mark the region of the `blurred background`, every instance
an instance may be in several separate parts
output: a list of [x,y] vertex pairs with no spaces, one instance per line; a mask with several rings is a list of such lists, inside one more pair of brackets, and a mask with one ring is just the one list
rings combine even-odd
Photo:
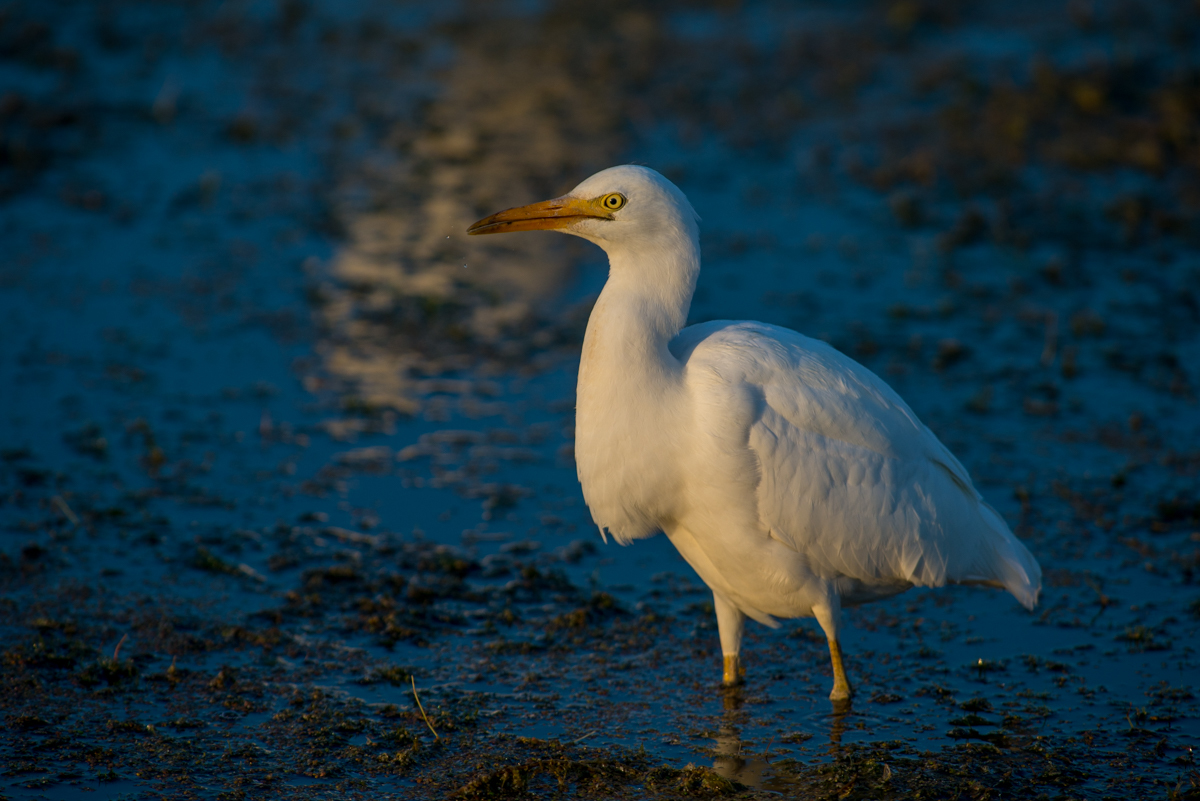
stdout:
[[[969,797],[1197,797],[1200,516],[1200,6],[1193,0],[1085,2],[537,2],[6,0],[0,3],[0,453],[1,797],[431,797],[516,794]],[[701,216],[704,265],[690,320],[757,318],[827,340],[888,380],[953,451],[1047,571],[1042,605],[1032,613],[987,590],[914,591],[849,613],[850,670],[861,694],[849,716],[831,713],[824,642],[809,620],[749,632],[747,687],[723,694],[711,595],[662,537],[625,548],[601,543],[580,496],[572,459],[574,383],[582,331],[607,269],[599,250],[550,233],[468,240],[464,228],[486,213],[559,195],[601,168],[630,161],[654,167],[683,188]]]

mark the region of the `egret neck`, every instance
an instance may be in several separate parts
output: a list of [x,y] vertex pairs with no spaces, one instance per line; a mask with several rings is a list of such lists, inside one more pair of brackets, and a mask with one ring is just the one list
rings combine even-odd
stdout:
[[657,237],[636,244],[598,240],[610,257],[610,274],[590,317],[583,344],[577,390],[576,463],[585,498],[603,532],[606,526],[621,543],[653,535],[677,516],[671,500],[678,497],[682,477],[676,469],[684,439],[678,432],[685,424],[690,403],[685,389],[683,364],[670,352],[669,345],[684,325],[700,267],[698,239],[694,220],[681,219]]
[[[585,384],[585,373],[595,375],[596,379],[657,384],[678,376],[683,365],[669,352],[668,345],[684,326],[700,268],[700,253],[694,232],[672,231],[673,246],[642,248],[601,241],[610,259],[609,277],[595,305],[587,327],[582,354],[580,388]],[[677,246],[681,239],[686,247]]]

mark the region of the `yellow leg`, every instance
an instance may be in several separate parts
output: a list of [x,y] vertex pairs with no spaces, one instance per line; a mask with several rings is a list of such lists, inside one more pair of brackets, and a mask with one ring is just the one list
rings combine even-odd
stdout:
[[853,691],[848,681],[844,667],[842,651],[839,642],[835,639],[828,639],[834,678],[834,685],[829,699],[836,701],[843,701],[851,698]]
[[742,676],[744,672],[740,664],[740,660],[738,654],[725,654],[724,659],[723,682],[724,686],[734,686],[742,683]]

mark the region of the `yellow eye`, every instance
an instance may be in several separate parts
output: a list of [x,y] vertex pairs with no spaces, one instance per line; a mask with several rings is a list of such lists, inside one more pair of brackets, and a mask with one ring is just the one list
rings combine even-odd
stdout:
[[606,210],[613,211],[620,209],[625,205],[626,199],[621,193],[611,193],[601,198],[601,204]]

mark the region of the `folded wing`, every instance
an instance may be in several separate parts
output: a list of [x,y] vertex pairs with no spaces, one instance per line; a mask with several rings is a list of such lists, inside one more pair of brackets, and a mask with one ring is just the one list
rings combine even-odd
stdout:
[[[815,571],[832,579],[843,575],[866,583],[906,581],[921,587],[974,582],[1000,583],[1026,607],[1035,605],[1041,584],[1040,568],[1033,557],[974,488],[965,469],[890,387],[868,370],[822,342],[768,324],[718,321],[684,329],[673,348],[687,363],[689,382],[701,383],[704,397],[720,397],[722,392],[739,394],[727,404],[711,404],[699,413],[714,416],[706,428],[723,427],[727,439],[740,439],[756,457],[758,470],[756,494],[760,524],[770,535],[806,556]],[[723,407],[737,411],[721,418]]]

